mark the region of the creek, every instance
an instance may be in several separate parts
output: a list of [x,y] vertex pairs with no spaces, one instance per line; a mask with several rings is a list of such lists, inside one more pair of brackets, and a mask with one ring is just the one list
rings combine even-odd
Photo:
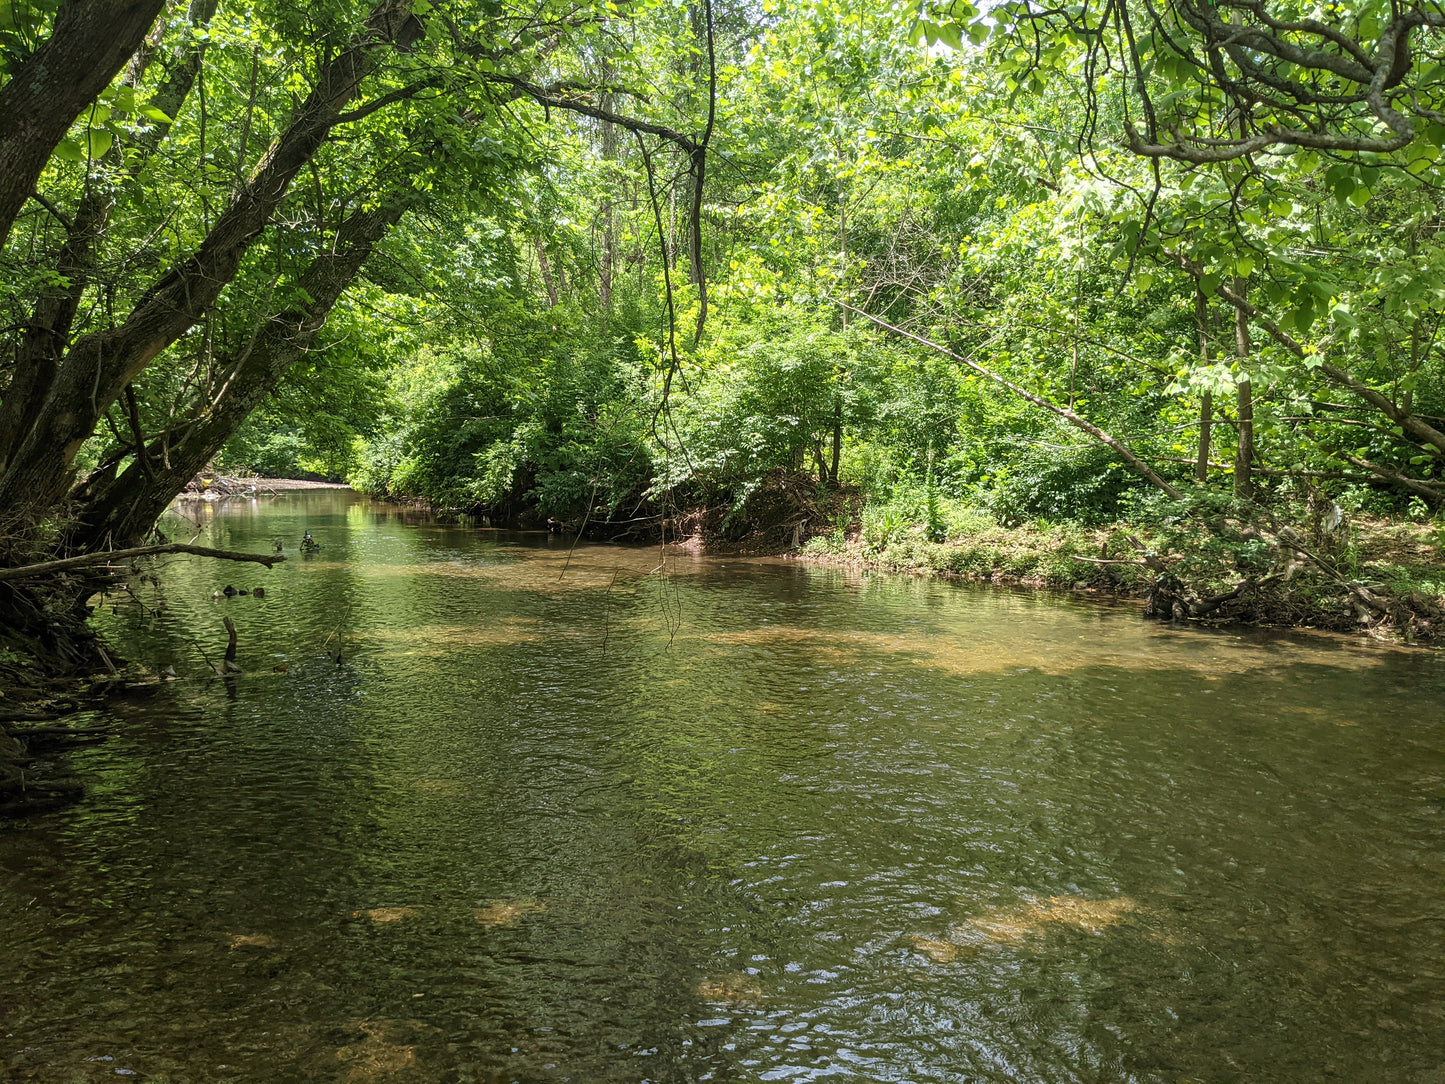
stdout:
[[[442,524],[340,491],[185,507],[219,549],[268,551],[279,536],[290,558],[274,569],[168,557],[143,615],[126,602],[96,619],[124,656],[183,678],[95,714],[106,739],[67,753],[88,794],[77,806],[0,826],[0,1079],[27,1081],[805,1081],[1257,1081],[1445,1079],[1445,658],[1321,635],[1182,629],[1142,621],[1134,607],[769,560],[682,556]],[[223,615],[238,627],[240,676],[216,678],[200,655],[224,651]],[[266,594],[210,601],[226,582]],[[306,528],[323,549],[299,554]]]

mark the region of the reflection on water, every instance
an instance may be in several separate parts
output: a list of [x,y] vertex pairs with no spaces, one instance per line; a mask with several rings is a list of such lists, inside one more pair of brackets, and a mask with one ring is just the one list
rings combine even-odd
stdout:
[[[325,549],[272,570],[168,558],[153,617],[125,607],[102,618],[129,657],[186,679],[105,712],[106,741],[71,754],[90,791],[82,806],[0,829],[0,1078],[38,1080],[591,1081],[909,1080],[913,1081],[1445,1080],[1444,746],[1441,660],[1322,637],[1180,631],[1142,623],[1133,610],[770,561],[667,559],[645,552],[438,525],[333,491],[185,510],[224,549],[295,548],[308,527]],[[224,649],[223,615],[237,624],[243,675],[223,681],[205,663]],[[210,602],[226,581],[267,594]]]

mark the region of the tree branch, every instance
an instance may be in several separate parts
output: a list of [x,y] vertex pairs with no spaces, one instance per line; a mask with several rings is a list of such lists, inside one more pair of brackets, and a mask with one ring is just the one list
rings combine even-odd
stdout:
[[580,98],[562,96],[552,88],[533,83],[518,77],[496,72],[478,73],[483,80],[510,86],[543,105],[575,112],[619,125],[635,133],[651,134],[667,140],[691,155],[702,148],[700,143],[693,138],[666,126],[630,117],[594,105]]
[[824,294],[825,299],[864,318],[877,326],[910,339],[952,358],[1034,404],[1058,416],[1113,449],[1131,468],[1173,500],[1183,500],[1182,493],[1159,475],[1121,442],[1071,410],[1059,406],[1026,390],[973,361],[935,342],[886,322],[850,305]]
[[276,563],[284,561],[286,557],[275,554],[252,554],[221,550],[182,543],[163,544],[88,554],[11,568],[0,568],[0,581],[19,580],[82,568],[106,564],[112,561],[147,556],[180,553],[234,561],[261,563],[269,569]]

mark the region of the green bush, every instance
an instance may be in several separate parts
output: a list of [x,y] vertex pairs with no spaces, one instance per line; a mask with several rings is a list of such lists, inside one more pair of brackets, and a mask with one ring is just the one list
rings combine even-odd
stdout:
[[1085,524],[1099,524],[1118,518],[1124,496],[1139,487],[1142,481],[1114,457],[1114,453],[1105,445],[1093,444],[1072,448],[1034,447],[1013,456],[1007,466],[995,473],[992,487],[987,493],[987,505],[1002,525],[1013,526],[1032,520],[1071,520]]

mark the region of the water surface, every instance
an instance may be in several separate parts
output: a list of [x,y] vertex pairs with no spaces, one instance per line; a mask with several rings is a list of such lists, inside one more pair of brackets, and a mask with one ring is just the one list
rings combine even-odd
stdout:
[[[779,562],[692,558],[436,524],[340,492],[184,508],[215,547],[264,550],[279,536],[292,558],[273,570],[173,557],[140,599],[101,619],[126,656],[184,679],[97,717],[109,737],[70,755],[90,793],[79,807],[0,827],[0,1078],[20,1080],[292,1081],[1122,1081],[1445,1080],[1445,738],[1441,658],[1320,636],[1177,630],[1140,621],[1136,609]],[[207,670],[224,649],[223,615],[237,624],[243,675],[222,681]],[[211,602],[226,581],[268,594]],[[309,560],[294,551],[308,526],[325,548]]]

